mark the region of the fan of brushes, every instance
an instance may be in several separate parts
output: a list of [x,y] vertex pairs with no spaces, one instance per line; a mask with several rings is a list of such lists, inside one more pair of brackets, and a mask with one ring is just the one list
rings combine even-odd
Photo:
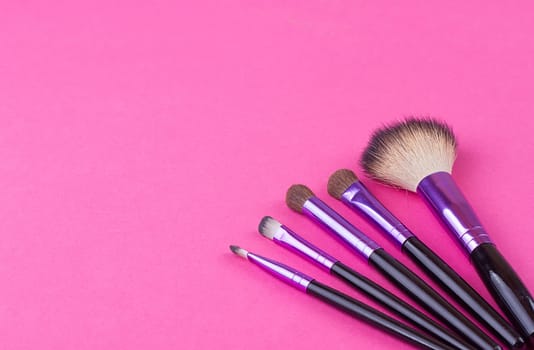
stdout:
[[[496,311],[456,272],[441,258],[427,246],[368,190],[352,170],[340,168],[329,177],[327,188],[329,194],[346,205],[373,225],[388,238],[446,293],[484,326],[486,330],[509,348],[518,349],[534,342],[534,300],[516,273],[500,253],[451,175],[457,152],[457,142],[453,131],[446,123],[430,118],[410,118],[375,130],[360,159],[360,164],[368,177],[387,185],[418,193],[468,253],[471,261],[488,290],[513,326]],[[415,328],[406,325],[284,264],[247,251],[236,246],[231,246],[232,251],[294,287],[421,348],[430,349],[501,349],[500,345],[466,317],[416,274],[386,251],[377,243],[320,199],[306,185],[298,184],[290,187],[286,194],[286,203],[289,208],[318,224],[396,285],[410,298],[447,326],[442,326],[375,282],[339,261],[272,217],[264,216],[259,225],[259,232],[269,240],[300,255],[379,303]]]

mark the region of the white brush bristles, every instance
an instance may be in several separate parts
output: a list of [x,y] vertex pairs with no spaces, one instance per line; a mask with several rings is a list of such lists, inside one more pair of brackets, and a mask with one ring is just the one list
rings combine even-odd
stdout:
[[247,257],[248,251],[244,249],[239,247],[240,246],[231,245],[230,248],[231,251],[235,254],[245,259],[247,259]]
[[433,119],[419,119],[411,118],[402,122],[386,127],[375,132],[364,152],[361,160],[361,164],[367,174],[371,177],[388,184],[415,192],[420,181],[428,175],[438,172],[444,172],[451,173],[456,156],[456,140],[450,127],[443,123]]
[[269,216],[265,216],[261,221],[259,225],[258,229],[261,234],[267,238],[273,240],[274,236],[282,224],[280,222],[273,218]]

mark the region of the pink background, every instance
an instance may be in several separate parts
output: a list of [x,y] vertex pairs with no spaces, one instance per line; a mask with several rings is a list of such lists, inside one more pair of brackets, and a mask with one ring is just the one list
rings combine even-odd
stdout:
[[[288,287],[231,254],[226,247],[233,243],[292,265],[363,300],[367,300],[317,268],[262,238],[255,229],[262,216],[272,215],[361,272],[395,289],[312,223],[287,209],[282,199],[291,183],[303,182],[409,266],[413,266],[377,232],[326,194],[326,178],[339,167],[351,167],[363,176],[356,162],[373,128],[408,115],[431,115],[445,119],[455,128],[461,147],[454,174],[499,246],[530,288],[534,289],[533,193],[534,65],[534,5],[526,0],[506,6],[486,2],[459,3],[318,1],[197,1],[169,2],[94,1],[84,5],[66,1],[3,1],[0,5],[0,301],[0,341],[2,349],[315,349],[329,347],[333,349],[407,349],[406,345]],[[416,196],[364,181],[375,194],[487,298],[488,294],[465,257]]]

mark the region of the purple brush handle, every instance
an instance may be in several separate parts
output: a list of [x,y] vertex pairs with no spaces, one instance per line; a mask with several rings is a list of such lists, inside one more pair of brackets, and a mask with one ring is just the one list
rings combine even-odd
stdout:
[[460,241],[469,254],[471,260],[484,283],[500,307],[521,332],[526,340],[532,344],[534,343],[534,300],[527,288],[510,265],[499,252],[488,236],[474,212],[454,182],[450,174],[444,172],[440,172],[428,176],[422,180],[418,186],[417,190],[426,200],[436,213]]
[[303,256],[308,259],[317,264],[328,272],[330,272],[332,266],[339,261],[328,254],[299,236],[283,224],[277,231],[273,237],[274,242],[298,254]]
[[365,213],[364,218],[372,224],[377,225],[387,233],[389,238],[391,238],[400,248],[407,239],[414,235],[387,209],[369,192],[362,182],[356,180],[343,194],[341,200],[350,207],[356,210]]
[[322,201],[316,197],[312,197],[306,201],[303,207],[302,212],[319,223],[325,226],[333,232],[343,241],[353,249],[355,250],[367,261],[373,252],[381,247],[377,243],[368,237]]
[[432,207],[435,213],[444,223],[460,242],[469,254],[478,247],[481,243],[492,243],[489,237],[472,208],[448,172],[437,172],[426,177],[420,182],[417,188],[417,192],[424,198],[429,206]]
[[313,279],[310,277],[290,267],[278,262],[269,259],[253,253],[248,252],[247,257],[249,261],[257,265],[261,268],[266,271],[270,274],[288,284],[296,288],[301,291],[306,292],[308,286]]

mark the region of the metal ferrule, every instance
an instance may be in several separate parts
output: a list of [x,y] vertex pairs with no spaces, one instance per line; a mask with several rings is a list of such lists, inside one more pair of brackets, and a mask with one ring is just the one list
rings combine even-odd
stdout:
[[274,242],[310,260],[329,272],[332,267],[338,260],[328,254],[307,241],[301,237],[284,225],[281,225],[273,237]]
[[491,240],[476,215],[473,209],[454,181],[451,175],[446,172],[437,172],[426,177],[420,182],[417,188],[417,192],[424,198],[429,206],[433,209],[435,213],[460,242],[469,254],[482,243],[491,243]]
[[283,264],[267,258],[248,252],[247,257],[249,261],[257,265],[275,277],[292,286],[304,292],[306,292],[308,285],[314,279],[290,267]]
[[377,226],[396,244],[401,247],[407,239],[413,236],[413,233],[409,231],[407,227],[379,202],[375,196],[366,188],[362,182],[356,181],[344,192],[341,198],[341,201],[357,212],[369,222]]
[[312,197],[306,201],[301,212],[318,222],[327,228],[351,248],[355,250],[359,254],[367,261],[369,257],[375,250],[381,247],[374,241],[368,237],[322,201],[316,197]]

